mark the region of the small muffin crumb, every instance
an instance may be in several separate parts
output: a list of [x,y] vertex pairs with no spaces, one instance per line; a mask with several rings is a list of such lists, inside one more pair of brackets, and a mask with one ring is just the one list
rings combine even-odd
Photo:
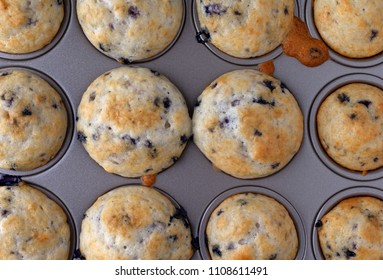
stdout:
[[260,64],[259,67],[259,71],[263,73],[271,76],[273,75],[275,70],[275,66],[273,60],[271,60]]
[[155,174],[151,174],[149,175],[145,175],[141,177],[141,181],[144,186],[150,187],[154,186],[154,185],[156,181],[157,175]]

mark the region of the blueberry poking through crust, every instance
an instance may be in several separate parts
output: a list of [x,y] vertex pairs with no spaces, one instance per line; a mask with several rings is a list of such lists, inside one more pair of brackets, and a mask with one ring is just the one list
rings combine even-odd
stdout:
[[87,135],[86,137],[83,132],[79,131],[77,134],[77,138],[81,143],[86,144]]
[[214,245],[213,247],[212,245],[212,250],[213,254],[219,257],[222,257],[222,251],[221,253],[219,245]]
[[22,115],[25,116],[31,116],[32,114],[32,113],[29,108],[25,108],[22,112]]
[[214,4],[210,4],[206,6],[205,7],[205,13],[208,15],[221,15],[225,13],[226,13],[227,9],[222,7],[223,6],[219,3],[212,3]]
[[349,102],[350,102],[350,97],[345,93],[341,93],[337,95],[338,100],[342,103]]
[[133,18],[137,18],[140,14],[139,10],[138,10],[137,6],[130,6],[128,10],[128,15]]

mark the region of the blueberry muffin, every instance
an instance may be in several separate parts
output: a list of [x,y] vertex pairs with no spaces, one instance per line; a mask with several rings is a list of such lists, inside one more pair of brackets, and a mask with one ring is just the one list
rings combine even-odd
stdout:
[[62,23],[64,15],[64,0],[0,0],[0,51],[15,54],[20,54],[29,53],[41,49],[50,43],[56,35]]
[[315,224],[318,228],[318,235],[322,252],[325,259],[332,260],[383,260],[383,201],[375,197],[363,196],[358,197],[354,197],[343,200],[327,213]]
[[191,134],[191,122],[186,104],[182,95],[174,85],[165,77],[157,72],[144,68],[121,67],[110,71],[97,78],[88,88],[84,94],[78,108],[77,121],[78,138],[92,158],[108,172],[127,177],[137,177],[158,173],[172,165],[179,159]]
[[219,169],[235,177],[242,178],[254,178],[263,177],[275,173],[284,167],[298,151],[302,141],[303,133],[303,117],[300,109],[294,97],[282,82],[272,77],[255,70],[246,69],[229,72],[219,77],[208,86],[199,97],[193,115],[193,138],[195,143],[205,156]]
[[361,83],[352,83],[341,87],[329,95],[322,103],[319,108],[317,115],[317,130],[320,141],[324,149],[327,153],[335,162],[344,167],[353,170],[365,172],[369,170],[377,169],[383,165],[383,143],[382,139],[383,127],[383,91],[375,86]]
[[98,259],[116,259],[133,260],[148,259],[165,260],[190,259],[193,253],[191,232],[184,209],[177,209],[168,198],[155,189],[142,186],[124,186],[113,190],[99,197],[91,207],[85,212],[80,235],[80,251],[87,260]]
[[0,72],[0,168],[11,170],[25,171],[34,169],[44,165],[56,155],[60,149],[66,136],[67,126],[67,111],[60,95],[47,82],[37,75],[31,72],[23,70],[6,70]]
[[71,241],[70,230],[66,214],[59,205],[40,191],[21,181],[17,186],[0,186],[0,259],[5,260],[30,260],[69,259]]
[[145,59],[150,58],[164,51],[175,39],[181,27],[184,10],[183,4],[183,0],[154,0],[150,1],[138,0],[129,1],[117,0],[100,1],[86,0],[77,0],[77,13],[80,24],[88,40],[100,51],[106,55],[122,63],[128,63]]
[[364,58],[373,56],[383,51],[383,23],[382,19],[383,9],[383,2],[380,0],[367,0],[357,1],[345,0],[341,1],[325,0],[314,0],[313,6],[314,20],[316,26],[323,40],[335,51],[344,56],[352,58]]
[[223,52],[234,57],[243,58],[257,57],[268,53],[278,47],[286,37],[293,24],[294,8],[294,0],[271,0],[267,1],[259,0],[245,0],[241,1],[225,0],[197,0],[196,3],[197,13],[200,26],[204,33],[208,36],[211,43]]
[[206,230],[206,234],[209,251],[212,259],[219,260],[231,259],[236,260],[276,260],[288,260],[295,259],[298,249],[298,238],[294,223],[285,207],[272,198],[264,195],[252,193],[241,193],[226,198],[212,213],[209,219]]

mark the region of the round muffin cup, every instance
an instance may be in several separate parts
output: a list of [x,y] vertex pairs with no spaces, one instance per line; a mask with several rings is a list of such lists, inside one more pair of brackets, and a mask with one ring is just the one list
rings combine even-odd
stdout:
[[364,186],[360,186],[358,187],[351,187],[343,190],[336,193],[332,196],[326,201],[324,203],[318,212],[313,222],[312,229],[312,247],[315,259],[320,260],[325,260],[324,256],[323,256],[319,241],[318,234],[317,226],[318,226],[317,222],[321,220],[321,218],[335,206],[343,200],[348,198],[362,196],[369,196],[377,198],[383,201],[383,191],[377,188]]
[[278,193],[270,189],[264,187],[258,186],[247,185],[232,188],[225,191],[220,194],[213,199],[205,210],[203,214],[199,223],[198,231],[199,247],[199,251],[200,255],[203,260],[211,260],[211,258],[208,247],[206,233],[206,228],[210,217],[213,211],[227,198],[233,195],[243,193],[248,193],[261,194],[272,198],[283,205],[289,213],[291,218],[294,223],[296,229],[299,245],[296,257],[294,258],[297,260],[303,260],[305,256],[306,252],[306,231],[302,220],[299,214],[292,204],[288,200]]
[[50,43],[38,50],[29,53],[19,54],[14,54],[3,52],[0,51],[0,58],[4,58],[5,59],[18,61],[21,60],[27,60],[31,59],[36,58],[43,55],[53,49],[58,43],[61,40],[65,33],[69,24],[70,18],[71,17],[72,5],[70,0],[63,0],[64,6],[64,16],[60,27],[57,33]]
[[[383,52],[371,57],[365,58],[350,58],[342,55],[336,52],[329,47],[329,54],[331,59],[336,62],[343,65],[348,66],[359,68],[370,67],[377,65],[383,62]],[[314,0],[306,0],[304,12],[305,20],[311,36],[317,39],[322,39],[317,29],[314,21],[313,4]]]
[[63,210],[65,212],[70,230],[71,241],[70,242],[70,248],[69,252],[68,259],[71,260],[74,258],[76,247],[77,249],[77,233],[74,220],[72,215],[68,208],[67,207],[61,199],[51,191],[47,189],[37,185],[28,182],[29,185],[44,193],[44,194],[58,204]]
[[[236,65],[245,66],[251,66],[275,59],[283,53],[281,45],[280,46],[268,53],[264,55],[256,57],[250,58],[238,58],[227,54],[220,50],[212,44],[209,40],[209,35],[204,32],[200,26],[197,11],[197,6],[195,2],[196,0],[191,1],[192,18],[196,32],[196,38],[197,42],[203,44],[215,55],[221,59],[225,61]],[[300,16],[300,10],[299,1],[295,0],[294,3],[295,4],[294,15],[298,17]]]
[[[74,220],[72,215],[71,213],[63,201],[55,194],[51,191],[45,188],[30,182],[26,181],[25,181],[29,186],[35,189],[40,191],[44,194],[50,199],[59,205],[62,209],[67,217],[67,221],[69,226],[70,234],[70,247],[68,256],[68,260],[72,260],[74,258],[76,247],[77,249],[77,233]],[[16,188],[19,186],[10,186]]]
[[15,70],[20,70],[27,71],[40,77],[46,81],[53,89],[55,89],[62,99],[64,105],[66,109],[67,115],[67,129],[64,141],[60,149],[54,157],[44,165],[37,168],[31,170],[21,171],[11,170],[0,168],[0,173],[3,174],[15,176],[19,176],[23,177],[33,175],[45,171],[55,165],[64,155],[69,147],[71,143],[74,129],[74,115],[71,103],[68,97],[65,93],[63,89],[53,79],[47,75],[37,70],[31,68],[21,67],[8,67],[4,68],[0,68],[0,71]]
[[[183,8],[183,12],[181,21],[179,29],[176,35],[169,45],[161,51],[155,55],[147,58],[133,61],[129,61],[125,60],[122,62],[118,61],[122,64],[129,65],[131,65],[148,62],[157,59],[169,51],[175,44],[179,38],[182,33],[185,24],[186,18],[186,0],[183,0],[182,3]],[[110,59],[114,60],[112,57],[108,56],[104,53],[103,53],[98,49],[97,49],[101,54],[109,58]],[[86,38],[92,46],[93,46],[91,42]],[[80,25],[80,24],[77,19],[78,24]],[[84,33],[83,31],[84,36],[86,37]]]
[[[159,192],[167,198],[169,199],[176,209],[180,214],[184,220],[189,226],[192,239],[192,245],[194,252],[196,249],[194,243],[193,229],[191,224],[187,216],[187,213],[185,209],[169,194],[161,189],[157,187],[150,187],[152,188]],[[133,186],[138,186],[141,184],[136,184],[132,183],[130,184],[126,184],[117,186],[110,189],[103,193],[98,196],[97,197],[87,209],[89,209],[97,199],[97,198],[102,196],[102,195],[106,194],[111,191],[118,188],[128,186],[126,187]],[[81,253],[80,249],[79,248],[76,250],[76,254],[75,258],[77,259],[86,260],[84,256]],[[143,188],[147,188],[146,186],[142,186]]]
[[383,169],[382,167],[378,169],[369,171],[364,176],[361,171],[355,171],[342,167],[329,157],[320,142],[317,129],[316,120],[317,113],[321,104],[326,98],[326,97],[339,88],[347,84],[354,83],[365,83],[382,89],[383,80],[376,76],[368,74],[358,73],[356,74],[350,74],[339,77],[330,82],[321,89],[315,98],[311,106],[309,116],[309,136],[313,147],[317,155],[324,165],[337,174],[346,178],[358,181],[369,181],[378,179],[383,177]]

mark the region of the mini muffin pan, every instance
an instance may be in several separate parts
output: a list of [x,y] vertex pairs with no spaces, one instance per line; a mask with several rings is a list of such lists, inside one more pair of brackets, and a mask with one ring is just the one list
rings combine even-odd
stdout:
[[[343,169],[330,160],[321,147],[316,134],[315,115],[320,103],[333,89],[350,82],[365,82],[383,88],[383,54],[367,59],[350,59],[341,57],[330,50],[330,60],[315,68],[305,67],[296,60],[283,54],[280,48],[265,57],[246,60],[240,60],[215,54],[201,36],[195,21],[194,5],[191,0],[185,0],[185,22],[177,40],[160,56],[144,62],[137,62],[132,66],[145,67],[160,72],[175,84],[184,95],[191,116],[199,94],[217,77],[229,71],[240,69],[258,69],[257,64],[274,58],[275,70],[274,76],[285,83],[297,100],[304,116],[304,138],[301,148],[291,162],[279,172],[265,178],[244,180],[235,178],[216,170],[190,140],[180,159],[171,167],[157,175],[155,187],[167,193],[185,209],[194,235],[194,245],[196,249],[193,259],[209,259],[204,240],[204,227],[210,211],[227,195],[248,191],[263,193],[276,199],[286,207],[295,222],[299,238],[299,251],[296,259],[322,259],[316,238],[315,223],[318,218],[341,198],[340,194],[347,196],[359,195],[362,189],[368,189],[381,198],[383,189],[382,169],[372,171],[363,176],[359,173]],[[126,178],[108,173],[90,158],[77,137],[75,126],[76,112],[83,93],[94,79],[111,69],[124,66],[102,54],[90,44],[81,29],[76,16],[76,0],[64,0],[65,8],[64,21],[58,35],[45,49],[30,54],[20,55],[0,54],[0,69],[19,68],[30,70],[46,79],[63,96],[69,116],[69,128],[64,146],[56,157],[46,165],[30,172],[20,172],[0,170],[0,173],[15,176],[35,186],[40,186],[57,196],[73,219],[73,247],[78,248],[78,238],[84,213],[99,196],[118,186],[141,183],[139,178]],[[298,0],[295,13],[307,23],[312,36],[319,38],[312,20],[312,1]],[[79,252],[72,257],[80,257]]]

